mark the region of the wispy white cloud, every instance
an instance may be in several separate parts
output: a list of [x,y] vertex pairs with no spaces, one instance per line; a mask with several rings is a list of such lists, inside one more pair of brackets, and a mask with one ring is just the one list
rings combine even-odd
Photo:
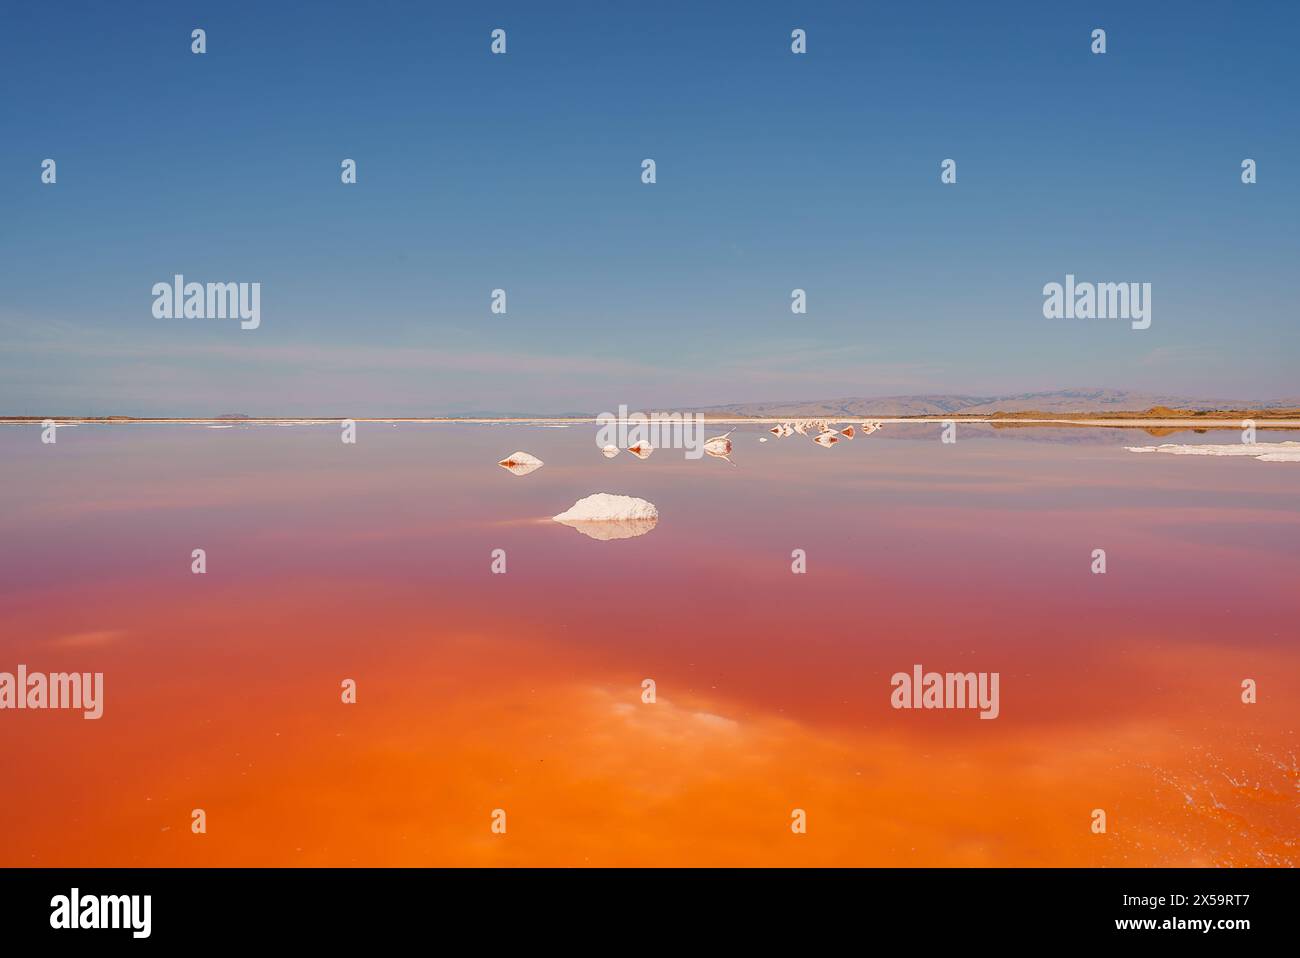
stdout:
[[[174,328],[146,342],[63,321],[19,322],[0,322],[10,359],[19,369],[1,395],[9,406],[15,398],[79,402],[91,396],[106,404],[145,404],[160,415],[196,412],[196,407],[301,413],[364,403],[368,411],[394,414],[399,406],[412,414],[470,409],[549,411],[606,408],[619,402],[685,406],[741,400],[774,392],[873,392],[929,387],[941,379],[943,368],[937,364],[894,361],[867,344],[830,344],[812,339],[734,343],[718,350],[701,341],[668,341],[647,336],[641,353],[611,355],[590,339],[573,350],[493,349],[457,343],[397,345],[337,342],[291,342],[245,331],[201,329],[193,342],[177,341]],[[57,386],[50,385],[46,367],[58,369]]]

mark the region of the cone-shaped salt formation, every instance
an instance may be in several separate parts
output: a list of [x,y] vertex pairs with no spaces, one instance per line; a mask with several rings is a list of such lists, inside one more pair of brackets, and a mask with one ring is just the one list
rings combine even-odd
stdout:
[[544,463],[539,459],[524,451],[517,451],[501,461],[498,464],[516,476],[524,476],[542,467]]

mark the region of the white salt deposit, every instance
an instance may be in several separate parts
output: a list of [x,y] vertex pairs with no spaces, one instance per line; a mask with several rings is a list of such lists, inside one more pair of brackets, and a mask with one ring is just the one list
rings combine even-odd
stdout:
[[728,458],[732,451],[732,442],[729,437],[735,430],[731,430],[726,434],[708,439],[703,446],[704,452],[712,457],[730,460]]
[[501,460],[498,464],[513,474],[519,476],[526,475],[542,467],[544,463],[539,459],[524,451],[516,451],[505,459]]
[[657,508],[651,503],[643,499],[618,494],[597,493],[579,500],[568,510],[553,517],[554,521],[618,521],[652,519],[658,520]]
[[580,500],[565,512],[553,517],[553,519],[593,539],[606,540],[630,538],[644,535],[655,528],[658,518],[657,507],[643,499],[620,495],[598,493]]
[[1300,462],[1300,442],[1287,441],[1274,443],[1242,443],[1226,445],[1202,444],[1162,444],[1158,446],[1126,447],[1128,451],[1138,453],[1163,453],[1176,455],[1227,456],[1242,456],[1254,458],[1260,461],[1279,462]]

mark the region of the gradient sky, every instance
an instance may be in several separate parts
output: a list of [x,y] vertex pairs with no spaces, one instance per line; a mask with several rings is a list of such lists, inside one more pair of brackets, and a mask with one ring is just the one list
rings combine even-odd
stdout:
[[[170,3],[15,5],[0,36],[0,264],[0,412],[5,414],[260,415],[397,415],[564,411],[928,392],[1002,393],[1092,385],[1246,399],[1295,395],[1300,131],[1296,3],[655,3],[618,8],[606,3]],[[1139,333],[1121,322],[1044,320],[1041,288],[1070,272],[1085,280],[1153,283],[1153,326]],[[262,282],[262,328],[246,332],[233,322],[153,318],[151,286],[179,272],[191,280]],[[809,315],[790,314],[791,288],[808,289]],[[509,54],[489,55],[489,32],[508,30]],[[342,158],[358,160],[359,184],[339,184]],[[488,311],[494,286],[509,291],[508,315]],[[808,30],[808,55],[789,53],[792,28]],[[957,159],[958,185],[940,185],[939,163]],[[1242,158],[1259,162],[1258,185],[1240,184]],[[58,160],[58,184],[40,184],[40,161]],[[1092,28],[1108,30],[1108,53],[1089,52]],[[642,158],[657,159],[658,184],[640,183]],[[192,28],[207,29],[208,53],[190,53]]]

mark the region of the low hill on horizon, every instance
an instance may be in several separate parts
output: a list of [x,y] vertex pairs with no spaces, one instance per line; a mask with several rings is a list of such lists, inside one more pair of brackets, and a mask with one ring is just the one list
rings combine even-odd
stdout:
[[749,417],[832,418],[929,416],[954,414],[980,416],[1014,412],[1077,413],[1139,412],[1161,407],[1173,410],[1244,410],[1300,407],[1300,398],[1268,400],[1212,399],[1113,389],[1070,389],[1055,391],[1013,394],[1002,396],[981,396],[958,394],[932,394],[766,402],[737,403],[696,408],[690,411],[723,416]]

